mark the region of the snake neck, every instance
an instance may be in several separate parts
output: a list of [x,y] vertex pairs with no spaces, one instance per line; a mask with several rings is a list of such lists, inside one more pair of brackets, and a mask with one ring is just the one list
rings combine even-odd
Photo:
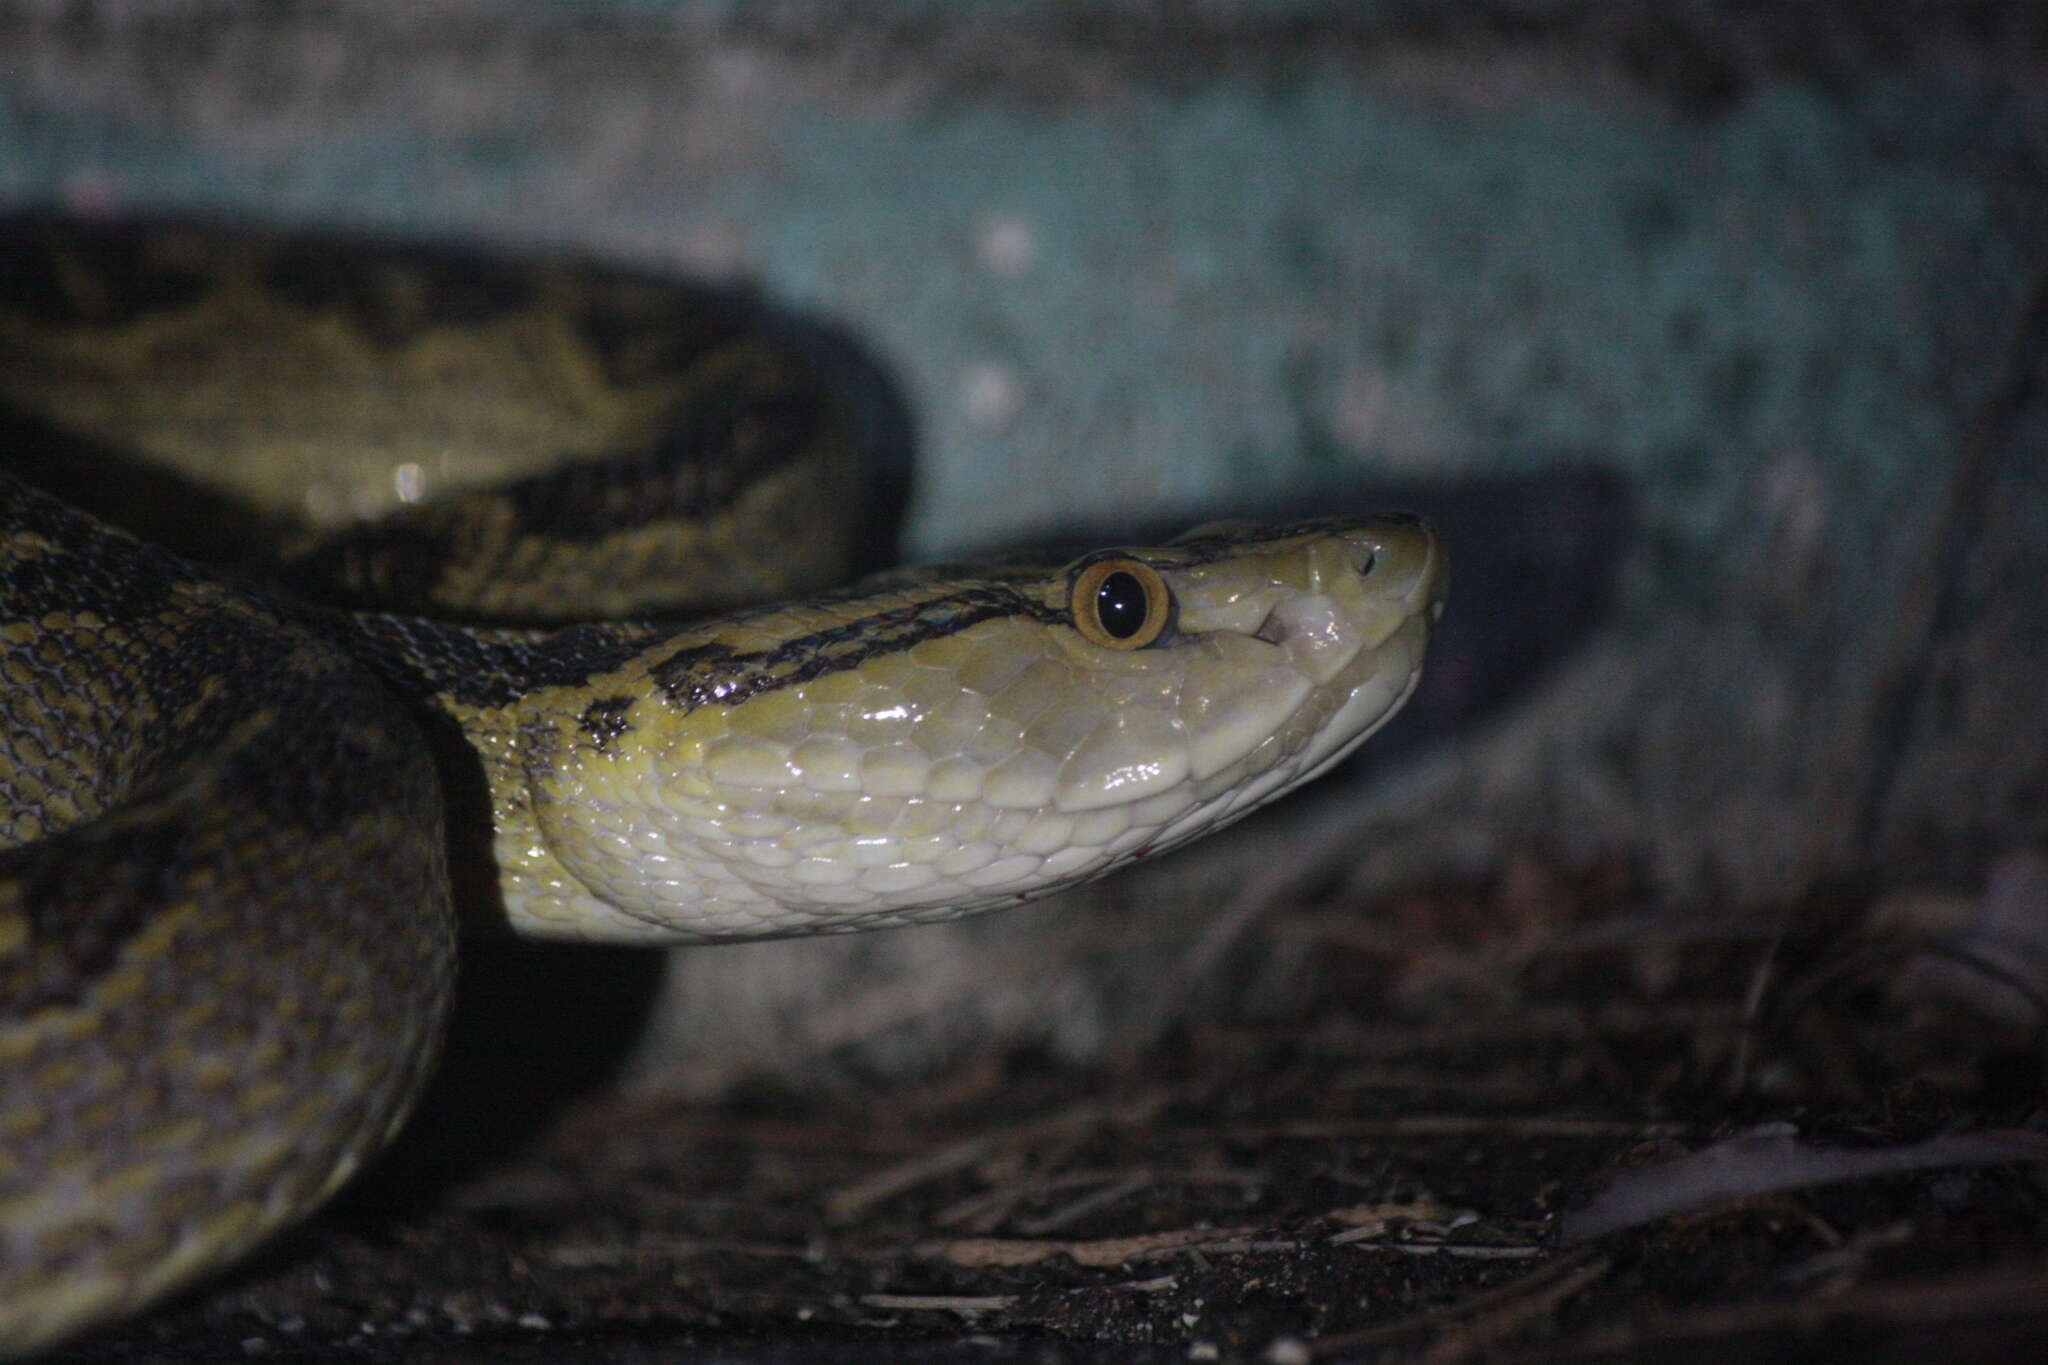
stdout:
[[[536,878],[575,902],[579,923],[602,927],[621,917],[613,908],[588,898],[548,852],[528,794],[529,753],[553,709],[548,702],[623,664],[669,633],[661,628],[632,623],[591,623],[550,629],[464,625],[411,616],[311,608],[309,613],[323,634],[340,644],[411,705],[438,769],[446,803],[450,882],[456,908],[472,930],[534,932],[518,909]],[[654,938],[628,920],[622,929],[566,935],[627,942]]]
[[444,712],[511,707],[545,689],[576,686],[618,667],[666,634],[662,628],[638,623],[602,622],[555,628],[471,626],[385,613],[322,613],[325,632],[338,638],[403,697]]

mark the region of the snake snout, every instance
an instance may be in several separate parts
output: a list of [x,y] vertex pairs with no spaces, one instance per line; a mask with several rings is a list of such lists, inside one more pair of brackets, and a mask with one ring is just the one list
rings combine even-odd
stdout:
[[1426,520],[1412,514],[1395,514],[1376,518],[1367,533],[1345,537],[1345,547],[1369,591],[1391,592],[1433,623],[1441,616],[1447,588],[1445,557],[1440,537]]

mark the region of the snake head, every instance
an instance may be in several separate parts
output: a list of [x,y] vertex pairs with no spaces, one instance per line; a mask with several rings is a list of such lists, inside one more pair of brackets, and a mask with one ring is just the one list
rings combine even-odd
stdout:
[[1445,588],[1444,555],[1434,532],[1414,517],[1378,517],[1263,526],[1218,522],[1159,546],[1102,550],[1056,568],[1012,566],[894,582],[885,589],[729,617],[668,639],[589,689],[619,698],[601,739],[580,731],[567,714],[521,721],[523,760],[506,766],[517,793],[499,800],[501,858],[530,862],[532,895],[518,894],[518,867],[507,867],[508,910],[527,932],[640,940],[772,937],[937,919],[1032,899],[1223,827],[1338,762],[1397,711],[1414,688]]

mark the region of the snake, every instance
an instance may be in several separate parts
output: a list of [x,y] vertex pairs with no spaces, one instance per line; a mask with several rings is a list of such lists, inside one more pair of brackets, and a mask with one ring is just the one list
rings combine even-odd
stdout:
[[[9,417],[0,475],[0,1356],[22,1357],[143,1312],[305,1217],[394,1136],[436,1059],[459,941],[480,922],[545,939],[674,945],[839,932],[934,921],[1033,900],[1218,830],[1335,765],[1397,711],[1415,687],[1445,592],[1444,549],[1424,521],[1405,515],[1208,523],[1164,543],[848,576],[864,470],[860,415],[821,349],[727,295],[612,266],[248,229],[33,219],[0,230],[0,403]],[[101,507],[200,507],[161,535],[116,528]],[[236,478],[256,488],[240,528],[215,515]]]

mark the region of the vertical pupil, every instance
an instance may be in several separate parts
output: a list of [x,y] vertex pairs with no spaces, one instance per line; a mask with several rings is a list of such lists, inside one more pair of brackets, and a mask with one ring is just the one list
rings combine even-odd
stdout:
[[1115,639],[1127,639],[1136,634],[1145,624],[1147,612],[1147,595],[1143,586],[1134,575],[1127,572],[1116,572],[1105,577],[1098,588],[1096,596],[1097,613],[1103,630]]

